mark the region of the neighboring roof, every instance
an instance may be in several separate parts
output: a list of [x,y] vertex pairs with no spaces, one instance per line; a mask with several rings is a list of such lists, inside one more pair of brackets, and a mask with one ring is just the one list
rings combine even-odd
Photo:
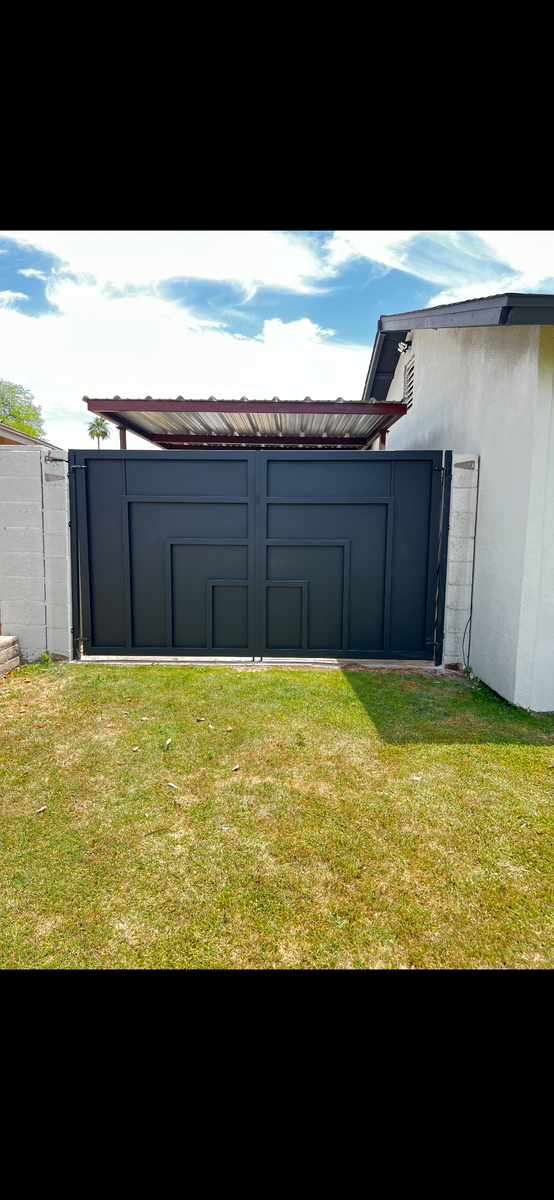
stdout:
[[201,400],[186,400],[181,396],[174,399],[120,399],[91,399],[83,397],[91,412],[99,414],[162,448],[280,448],[286,449],[333,448],[367,449],[382,429],[387,429],[407,411],[403,403],[382,404],[358,401],[313,401],[309,396],[300,401],[258,400],[216,400],[214,396]]
[[0,445],[12,444],[15,445],[26,445],[58,450],[62,449],[48,442],[26,434],[18,430],[1,423],[0,424]]
[[463,301],[437,307],[390,315],[382,315],[378,322],[378,329],[363,395],[363,401],[374,397],[377,401],[386,401],[391,382],[395,372],[399,357],[398,342],[404,340],[408,332],[420,329],[430,329],[525,325],[554,325],[554,294],[505,293],[499,295]]

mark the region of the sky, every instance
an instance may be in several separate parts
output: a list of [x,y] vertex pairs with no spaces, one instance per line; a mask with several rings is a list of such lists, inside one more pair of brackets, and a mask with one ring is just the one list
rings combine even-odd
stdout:
[[[48,440],[67,449],[91,446],[86,426],[92,419],[81,397],[151,397],[282,399],[360,399],[380,315],[510,291],[554,293],[554,231],[31,231],[0,231],[0,378],[28,387],[42,411]],[[104,448],[118,448],[120,439],[114,425]],[[147,448],[147,442],[128,434],[128,448]]]

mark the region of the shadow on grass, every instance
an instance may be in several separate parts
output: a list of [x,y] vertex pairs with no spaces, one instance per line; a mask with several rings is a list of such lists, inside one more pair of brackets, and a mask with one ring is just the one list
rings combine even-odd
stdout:
[[509,704],[485,685],[476,681],[472,687],[462,679],[390,673],[377,674],[345,669],[343,675],[365,709],[383,740],[390,743],[483,743],[537,745],[554,745],[554,714],[533,714]]

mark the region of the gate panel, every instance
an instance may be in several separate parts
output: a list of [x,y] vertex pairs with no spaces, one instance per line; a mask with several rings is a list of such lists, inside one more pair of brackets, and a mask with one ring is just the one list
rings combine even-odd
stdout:
[[437,605],[437,571],[441,509],[442,452],[349,452],[71,451],[74,636],[89,654],[268,656],[434,658]]
[[[442,452],[395,452],[362,455],[350,452],[289,453],[278,451],[259,454],[260,528],[259,535],[260,655],[298,655],[300,618],[305,626],[301,650],[310,656],[434,658],[436,587],[441,496]],[[297,589],[285,602],[281,601],[283,612],[278,620],[277,586]],[[290,641],[287,645],[285,604],[289,610]]]
[[[248,548],[248,503],[183,501],[169,503],[167,497],[159,498],[129,497],[124,500],[127,509],[130,615],[133,648],[151,647],[173,649],[168,639],[166,598],[169,592],[172,602],[172,620],[183,622],[182,606],[185,599],[176,588],[175,571],[187,559],[191,568],[200,572],[197,579],[191,579],[186,601],[187,605],[196,604],[195,584],[200,584],[202,613],[206,622],[206,582],[209,576],[226,576],[229,543]],[[190,550],[170,554],[170,579],[167,578],[166,543],[184,539],[192,544]],[[243,554],[242,578],[248,579],[247,553]],[[195,649],[209,650],[205,631],[204,645]],[[229,564],[232,578],[235,568]],[[192,549],[194,544],[198,548],[195,555]],[[196,620],[194,607],[191,619]]]
[[255,654],[255,599],[252,584],[255,574],[255,455],[237,453],[125,451],[74,451],[70,453],[72,509],[74,520],[74,632],[89,654],[174,655]]

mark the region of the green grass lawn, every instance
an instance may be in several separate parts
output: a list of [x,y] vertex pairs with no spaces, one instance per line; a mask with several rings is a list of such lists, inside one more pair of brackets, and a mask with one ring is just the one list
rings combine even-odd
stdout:
[[554,715],[536,716],[508,705],[482,685],[469,686],[466,678],[346,671],[198,667],[35,666],[15,670],[0,688],[0,737],[2,744],[0,894],[0,966],[5,969],[162,968],[274,969],[455,968],[553,968]]

